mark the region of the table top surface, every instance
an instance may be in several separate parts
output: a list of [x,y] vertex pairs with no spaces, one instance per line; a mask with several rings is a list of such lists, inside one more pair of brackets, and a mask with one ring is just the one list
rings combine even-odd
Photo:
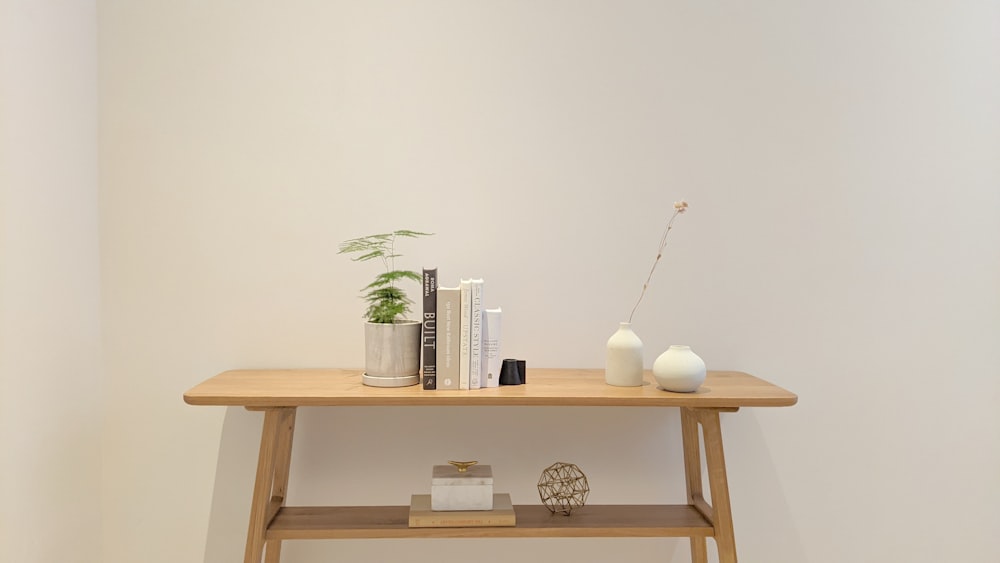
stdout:
[[525,385],[469,390],[424,390],[421,385],[395,388],[370,387],[362,384],[362,369],[298,369],[234,370],[221,373],[197,385],[184,394],[184,401],[192,405],[264,407],[331,406],[659,406],[721,408],[752,406],[792,406],[798,401],[796,395],[778,386],[748,374],[736,371],[709,371],[705,383],[694,393],[676,393],[659,389],[650,371],[645,372],[643,385],[635,387],[615,387],[605,383],[603,369],[570,369],[528,368]]

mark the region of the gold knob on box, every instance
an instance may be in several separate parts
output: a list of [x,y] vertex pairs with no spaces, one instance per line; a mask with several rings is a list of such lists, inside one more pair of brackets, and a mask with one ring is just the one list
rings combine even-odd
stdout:
[[459,472],[467,472],[468,468],[478,463],[478,461],[449,461],[448,463],[456,467]]

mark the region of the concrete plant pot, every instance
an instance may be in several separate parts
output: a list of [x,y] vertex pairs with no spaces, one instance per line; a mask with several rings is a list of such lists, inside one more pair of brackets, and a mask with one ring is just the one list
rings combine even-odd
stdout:
[[418,384],[420,379],[420,352],[421,322],[404,320],[391,323],[365,322],[365,372],[363,376],[363,384],[378,387],[404,387]]

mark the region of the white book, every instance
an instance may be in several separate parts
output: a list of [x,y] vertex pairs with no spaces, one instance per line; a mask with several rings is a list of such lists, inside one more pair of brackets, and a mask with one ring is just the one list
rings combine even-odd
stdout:
[[437,287],[437,298],[437,389],[459,389],[460,373],[459,369],[460,355],[460,287]]
[[470,389],[478,389],[482,387],[482,376],[484,368],[483,361],[483,293],[484,283],[482,279],[472,279],[470,283],[471,300],[470,315]]
[[501,325],[502,313],[501,308],[484,310],[484,334],[483,341],[485,372],[483,379],[483,387],[499,387],[500,370],[502,365],[501,350]]
[[460,301],[461,305],[460,316],[460,345],[459,368],[459,388],[465,390],[470,389],[470,353],[471,299],[471,279],[462,279],[460,282]]

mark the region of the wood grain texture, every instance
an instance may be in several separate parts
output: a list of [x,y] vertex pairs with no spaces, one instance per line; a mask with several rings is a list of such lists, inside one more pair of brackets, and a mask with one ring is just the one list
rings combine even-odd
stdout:
[[362,385],[360,369],[245,370],[226,371],[201,383],[185,393],[184,400],[191,405],[242,406],[253,408],[268,407],[321,406],[591,406],[663,406],[709,408],[735,408],[747,406],[792,406],[798,401],[796,395],[780,387],[746,373],[734,371],[710,371],[703,386],[695,393],[675,393],[658,389],[650,372],[646,372],[644,385],[637,387],[616,387],[605,384],[603,369],[528,369],[527,385],[470,390],[423,390],[420,385],[400,388],[377,388]]
[[282,539],[407,538],[518,537],[711,537],[714,530],[696,509],[686,505],[588,505],[573,511],[572,515],[553,514],[542,505],[515,505],[517,526],[509,527],[432,528],[409,528],[409,506],[321,507],[286,507],[281,510],[267,531],[267,540]]
[[[657,388],[650,372],[646,372],[644,385],[637,387],[616,387],[605,384],[603,369],[537,369],[529,370],[527,385],[471,390],[424,390],[419,386],[399,388],[370,388],[361,383],[361,369],[236,370],[224,372],[192,388],[183,397],[191,405],[241,406],[265,412],[244,563],[260,563],[266,546],[266,563],[279,563],[282,541],[290,539],[387,538],[558,537],[689,537],[693,562],[707,562],[707,537],[714,537],[721,563],[737,562],[719,414],[753,406],[794,406],[797,395],[757,377],[738,371],[712,371],[696,393],[672,393]],[[284,507],[295,422],[295,408],[299,406],[588,406],[681,407],[688,505],[623,505],[583,506],[568,516],[552,514],[543,505],[516,505],[516,527],[410,528],[408,506],[320,507]],[[705,502],[700,454],[702,444],[706,455],[706,466],[713,505]]]
[[[271,501],[269,505],[267,521],[268,526],[280,509],[285,504],[290,471],[291,449],[293,441],[296,416],[296,408],[288,409],[287,414],[282,421],[278,430],[274,474],[271,493]],[[275,539],[266,541],[265,552],[265,563],[280,563],[281,555],[281,540]]]
[[737,563],[737,557],[727,475],[721,431],[721,425],[718,411],[700,410],[696,413],[702,429],[705,452],[706,469],[708,473],[715,531],[715,538],[720,563]]
[[254,488],[251,503],[251,510],[245,554],[245,563],[261,563],[265,541],[265,532],[268,525],[268,508],[271,495],[277,451],[280,447],[280,426],[289,419],[291,409],[268,409],[265,413]]
[[[699,427],[697,416],[691,408],[681,408],[681,424],[686,486],[688,503],[700,513],[711,525],[712,521],[712,508],[708,506],[704,499],[702,480]],[[705,537],[690,537],[691,563],[708,563],[707,554],[707,543]]]

